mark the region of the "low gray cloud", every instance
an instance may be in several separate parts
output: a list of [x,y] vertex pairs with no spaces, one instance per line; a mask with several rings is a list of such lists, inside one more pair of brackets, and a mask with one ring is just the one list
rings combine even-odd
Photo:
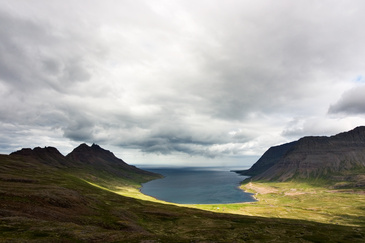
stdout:
[[341,98],[334,104],[330,106],[329,111],[330,114],[342,113],[344,114],[353,115],[360,114],[365,115],[365,86],[363,85],[344,92]]
[[[188,155],[209,158],[239,158],[258,155],[273,145],[289,141],[304,135],[325,135],[363,124],[364,102],[361,93],[365,91],[356,80],[362,75],[365,62],[364,33],[362,26],[365,3],[361,1],[277,1],[273,3],[265,1],[174,1],[56,1],[48,2],[6,1],[0,0],[0,126],[3,139],[0,147],[3,152],[10,152],[12,148],[20,146],[30,147],[53,141],[53,145],[69,148],[80,142],[97,143],[139,153],[175,156]],[[339,113],[352,114],[351,119]]]
[[[89,59],[98,57],[100,51],[93,41],[88,40],[89,35],[82,33],[76,35],[65,30],[61,30],[47,22],[40,20],[30,19],[10,14],[0,10],[0,49],[2,53],[0,60],[0,77],[2,81],[7,83],[9,87],[17,91],[32,92],[41,89],[54,89],[61,92],[69,92],[76,83],[86,81],[91,78],[91,70],[93,66]],[[64,31],[63,36],[59,36],[58,31]]]

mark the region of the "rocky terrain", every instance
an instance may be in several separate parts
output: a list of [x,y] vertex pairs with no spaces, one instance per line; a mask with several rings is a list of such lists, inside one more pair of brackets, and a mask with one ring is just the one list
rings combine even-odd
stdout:
[[160,176],[150,172],[142,170],[134,166],[127,164],[123,160],[118,158],[111,152],[102,148],[96,144],[88,145],[83,143],[76,148],[70,153],[64,157],[55,147],[47,147],[43,148],[37,147],[33,149],[27,148],[11,153],[9,156],[13,158],[31,159],[46,165],[50,165],[54,168],[60,168],[65,170],[77,172],[89,178],[93,175],[97,177],[109,177],[113,177],[127,179],[140,183],[160,177]]
[[304,137],[296,141],[278,146],[272,147],[248,170],[239,173],[252,176],[251,180],[281,181],[285,181],[293,179],[322,179],[341,182],[340,181],[351,182],[351,186],[360,187],[365,187],[365,127],[358,127],[353,130],[328,137]]

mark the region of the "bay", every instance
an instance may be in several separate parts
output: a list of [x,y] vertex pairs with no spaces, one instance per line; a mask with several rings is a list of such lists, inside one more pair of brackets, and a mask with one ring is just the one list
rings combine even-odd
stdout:
[[247,178],[236,173],[216,168],[144,168],[142,169],[161,174],[164,178],[151,181],[143,184],[141,190],[142,193],[167,202],[183,204],[223,204],[247,202],[251,202],[255,201],[251,193],[247,193],[240,189],[239,188],[240,182]]

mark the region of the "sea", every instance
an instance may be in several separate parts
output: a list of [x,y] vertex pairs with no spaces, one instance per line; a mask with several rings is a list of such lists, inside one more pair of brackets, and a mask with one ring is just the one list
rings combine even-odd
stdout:
[[182,168],[140,168],[142,169],[160,174],[164,176],[162,179],[153,180],[143,184],[141,190],[142,193],[167,202],[182,204],[227,204],[249,202],[254,202],[253,194],[244,192],[243,190],[239,189],[240,182],[241,182],[248,177],[230,171],[225,167],[186,167]]

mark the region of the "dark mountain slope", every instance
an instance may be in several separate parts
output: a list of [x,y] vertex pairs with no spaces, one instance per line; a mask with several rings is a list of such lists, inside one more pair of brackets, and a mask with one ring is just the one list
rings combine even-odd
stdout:
[[245,175],[254,176],[264,172],[275,164],[290,150],[294,147],[297,142],[293,142],[277,146],[274,146],[268,149],[262,156],[249,170],[241,171],[241,173]]
[[24,148],[18,151],[11,153],[9,156],[13,158],[25,161],[31,161],[44,164],[49,165],[53,168],[60,168],[72,174],[89,179],[92,178],[100,178],[113,177],[117,180],[122,180],[135,181],[137,184],[161,177],[160,175],[139,169],[134,166],[129,165],[122,160],[118,158],[111,152],[102,148],[95,144],[89,146],[85,144],[81,144],[65,157],[54,147],[45,147],[43,148],[37,147],[33,149],[28,148]]
[[121,177],[137,181],[138,183],[148,180],[154,179],[159,177],[157,174],[150,172],[142,170],[126,163],[121,159],[118,158],[111,152],[102,148],[98,145],[94,144],[91,147],[85,144],[81,144],[70,153],[66,157],[66,159],[78,168],[80,168],[84,171],[87,169],[88,173],[93,172],[92,175],[96,172],[104,173],[108,174],[108,176],[112,175],[117,177]]
[[47,147],[43,148],[37,147],[33,149],[28,148],[24,148],[18,151],[11,153],[10,156],[20,156],[25,158],[37,160],[43,163],[54,166],[59,167],[63,167],[72,165],[66,160],[66,159],[56,148],[52,147]]
[[[349,176],[350,181],[355,178],[362,182],[362,171],[365,170],[365,127],[358,127],[353,130],[329,137],[306,137],[302,138],[297,141],[292,143],[289,149],[287,144],[271,148],[266,152],[252,168],[248,170],[248,175],[253,175],[252,180],[284,181],[295,178],[300,179],[316,178],[335,179],[337,175],[340,180],[347,179],[340,176]],[[266,165],[273,165],[264,171],[258,170]]]

